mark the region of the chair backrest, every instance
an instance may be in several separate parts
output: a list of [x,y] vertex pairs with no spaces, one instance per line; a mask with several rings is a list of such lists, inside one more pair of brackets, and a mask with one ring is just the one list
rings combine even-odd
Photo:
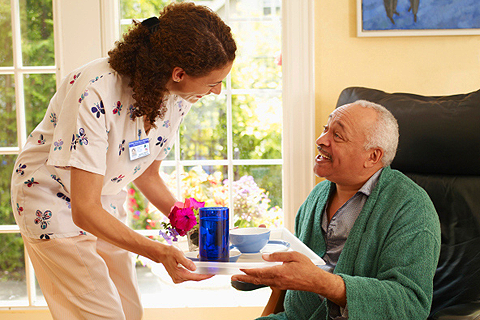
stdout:
[[434,281],[434,291],[431,315],[444,308],[461,304],[480,301],[480,90],[472,93],[447,96],[423,96],[405,93],[387,93],[379,90],[357,87],[351,87],[343,90],[337,102],[337,107],[359,100],[365,100],[380,104],[389,109],[398,121],[400,136],[397,154],[391,166],[404,173],[425,189],[435,205],[441,224],[441,253]]

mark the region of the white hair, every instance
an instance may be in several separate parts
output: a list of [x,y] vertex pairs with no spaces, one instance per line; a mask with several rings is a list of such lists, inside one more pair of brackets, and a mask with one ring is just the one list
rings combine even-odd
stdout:
[[366,151],[372,148],[379,148],[383,149],[384,153],[382,160],[383,167],[389,166],[392,162],[395,156],[398,145],[399,135],[398,122],[390,111],[381,105],[365,100],[358,100],[350,105],[358,105],[365,108],[370,108],[376,111],[377,116],[375,125],[372,127],[367,129],[366,140],[364,147]]

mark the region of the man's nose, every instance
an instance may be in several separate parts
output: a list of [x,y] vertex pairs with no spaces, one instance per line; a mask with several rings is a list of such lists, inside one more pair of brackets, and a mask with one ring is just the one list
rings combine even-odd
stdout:
[[329,141],[326,133],[322,133],[316,140],[316,145],[318,146],[323,145],[327,145],[329,144],[328,140]]

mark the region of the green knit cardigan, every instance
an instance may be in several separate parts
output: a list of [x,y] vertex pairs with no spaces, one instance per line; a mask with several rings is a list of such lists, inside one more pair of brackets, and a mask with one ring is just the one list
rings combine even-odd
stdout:
[[[346,290],[349,319],[354,320],[392,319],[399,320],[427,319],[430,311],[433,291],[433,280],[440,252],[440,225],[436,211],[427,193],[410,179],[398,171],[386,167],[382,172],[378,182],[357,219],[349,235],[334,272],[344,279]],[[296,217],[295,232],[296,236],[321,257],[325,255],[326,247],[321,229],[322,214],[332,185],[330,181],[323,181],[316,186],[301,207]],[[285,312],[258,319],[328,319],[328,304],[315,293],[289,290],[284,301]]]

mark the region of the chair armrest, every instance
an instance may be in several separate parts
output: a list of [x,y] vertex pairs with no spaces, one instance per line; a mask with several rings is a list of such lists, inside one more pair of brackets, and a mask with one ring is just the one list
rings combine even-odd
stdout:
[[480,320],[480,302],[472,302],[470,303],[462,304],[448,307],[437,312],[433,315],[431,319],[436,320]]

